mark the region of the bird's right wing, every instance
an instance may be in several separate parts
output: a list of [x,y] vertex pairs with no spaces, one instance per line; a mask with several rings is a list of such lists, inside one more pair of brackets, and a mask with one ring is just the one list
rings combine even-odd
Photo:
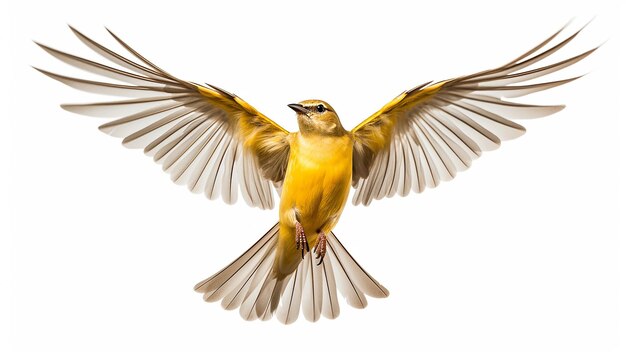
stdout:
[[84,104],[63,105],[64,110],[97,117],[118,117],[98,127],[106,133],[118,137],[123,137],[123,145],[133,148],[141,148],[168,172],[175,183],[186,184],[192,192],[204,192],[210,200],[221,196],[226,203],[235,203],[240,190],[244,199],[250,206],[265,208],[273,208],[273,196],[272,183],[278,187],[283,180],[289,156],[289,133],[240,98],[215,86],[205,86],[181,80],[164,71],[143,57],[110,31],[115,40],[137,59],[131,60],[103,46],[72,28],[75,35],[94,52],[118,67],[114,67],[73,55],[39,44],[46,51],[61,61],[91,73],[122,82],[114,83],[68,77],[38,69],[43,73],[71,87],[94,93],[131,97],[124,100]]

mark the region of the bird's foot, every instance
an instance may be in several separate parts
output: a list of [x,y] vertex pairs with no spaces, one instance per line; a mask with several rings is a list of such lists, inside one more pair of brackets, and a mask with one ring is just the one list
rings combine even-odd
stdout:
[[304,258],[305,250],[308,252],[310,251],[307,239],[306,238],[304,229],[300,222],[296,221],[295,226],[295,233],[296,249],[301,251],[302,258]]
[[320,259],[317,265],[319,265],[322,263],[326,253],[327,249],[327,239],[326,235],[322,232],[320,232],[318,236],[317,242],[314,248],[314,252],[318,255],[316,255],[316,259]]

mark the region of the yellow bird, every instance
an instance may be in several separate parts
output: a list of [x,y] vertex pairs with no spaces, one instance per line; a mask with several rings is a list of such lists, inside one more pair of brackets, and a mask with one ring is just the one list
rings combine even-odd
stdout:
[[87,46],[111,64],[99,63],[39,44],[47,52],[65,63],[119,82],[106,82],[68,77],[41,70],[45,74],[72,87],[91,92],[131,97],[111,102],[62,105],[68,111],[99,117],[118,117],[98,127],[106,133],[123,138],[124,146],[144,149],[179,184],[186,184],[192,192],[203,193],[210,199],[220,198],[232,205],[241,196],[248,205],[268,210],[274,206],[273,187],[280,195],[279,221],[249,249],[225,268],[195,286],[196,291],[203,293],[206,301],[221,301],[225,309],[238,309],[244,319],[269,319],[275,314],[282,323],[296,321],[301,309],[308,320],[315,321],[322,315],[332,319],[339,315],[338,289],[352,307],[362,308],[367,305],[366,296],[387,297],[389,292],[357,263],[332,232],[354,187],[353,203],[367,205],[375,199],[418,192],[452,178],[485,151],[497,148],[501,141],[521,136],[526,129],[510,119],[542,117],[560,111],[564,106],[529,105],[504,100],[544,90],[570,82],[578,77],[554,81],[527,82],[572,65],[592,53],[595,48],[573,57],[540,65],[535,64],[551,56],[576,37],[580,29],[560,42],[555,40],[565,27],[529,51],[502,66],[433,84],[426,83],[404,92],[350,131],[344,129],[334,108],[322,100],[308,100],[288,106],[297,113],[299,132],[290,133],[237,96],[214,85],[202,85],[178,79],[146,59],[110,31],[111,36],[132,56],[124,56],[105,47],[73,28],[73,33]]

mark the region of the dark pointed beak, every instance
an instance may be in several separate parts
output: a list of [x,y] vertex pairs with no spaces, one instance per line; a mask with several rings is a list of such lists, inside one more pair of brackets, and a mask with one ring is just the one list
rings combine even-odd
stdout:
[[299,104],[289,104],[288,107],[289,107],[293,110],[298,113],[306,114],[310,111],[303,106]]

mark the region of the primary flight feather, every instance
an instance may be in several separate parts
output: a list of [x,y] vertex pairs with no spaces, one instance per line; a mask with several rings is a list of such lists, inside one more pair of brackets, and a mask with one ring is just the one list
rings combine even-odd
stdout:
[[283,323],[295,322],[301,311],[308,320],[316,321],[323,315],[332,319],[339,315],[338,289],[352,307],[362,308],[367,305],[366,296],[387,297],[389,292],[356,262],[332,232],[340,217],[353,185],[352,203],[368,205],[372,200],[422,191],[454,177],[485,151],[497,148],[501,141],[518,137],[526,130],[512,119],[541,117],[560,111],[564,106],[529,105],[505,100],[548,89],[570,82],[578,77],[552,81],[527,82],[570,66],[592,53],[595,48],[570,58],[534,66],[538,62],[549,58],[578,35],[581,29],[560,41],[555,41],[562,29],[511,62],[496,68],[431,84],[427,83],[404,92],[350,131],[344,129],[335,110],[323,100],[308,100],[288,105],[296,112],[299,131],[290,133],[237,96],[216,86],[199,84],[178,79],[145,58],[109,30],[109,34],[130,54],[122,55],[107,48],[71,27],[74,34],[87,46],[111,64],[106,64],[73,55],[39,44],[47,52],[65,63],[117,82],[89,80],[64,76],[39,69],[43,73],[72,87],[89,92],[130,97],[119,101],[63,105],[64,109],[76,113],[115,119],[99,126],[104,133],[123,138],[124,146],[144,149],[178,184],[186,184],[192,192],[203,192],[210,200],[220,197],[228,204],[236,202],[240,194],[248,205],[268,209],[274,206],[274,188],[280,195],[279,222],[248,250],[224,269],[194,286],[209,301],[220,301],[225,309],[239,309],[242,318],[267,320],[274,315]]

